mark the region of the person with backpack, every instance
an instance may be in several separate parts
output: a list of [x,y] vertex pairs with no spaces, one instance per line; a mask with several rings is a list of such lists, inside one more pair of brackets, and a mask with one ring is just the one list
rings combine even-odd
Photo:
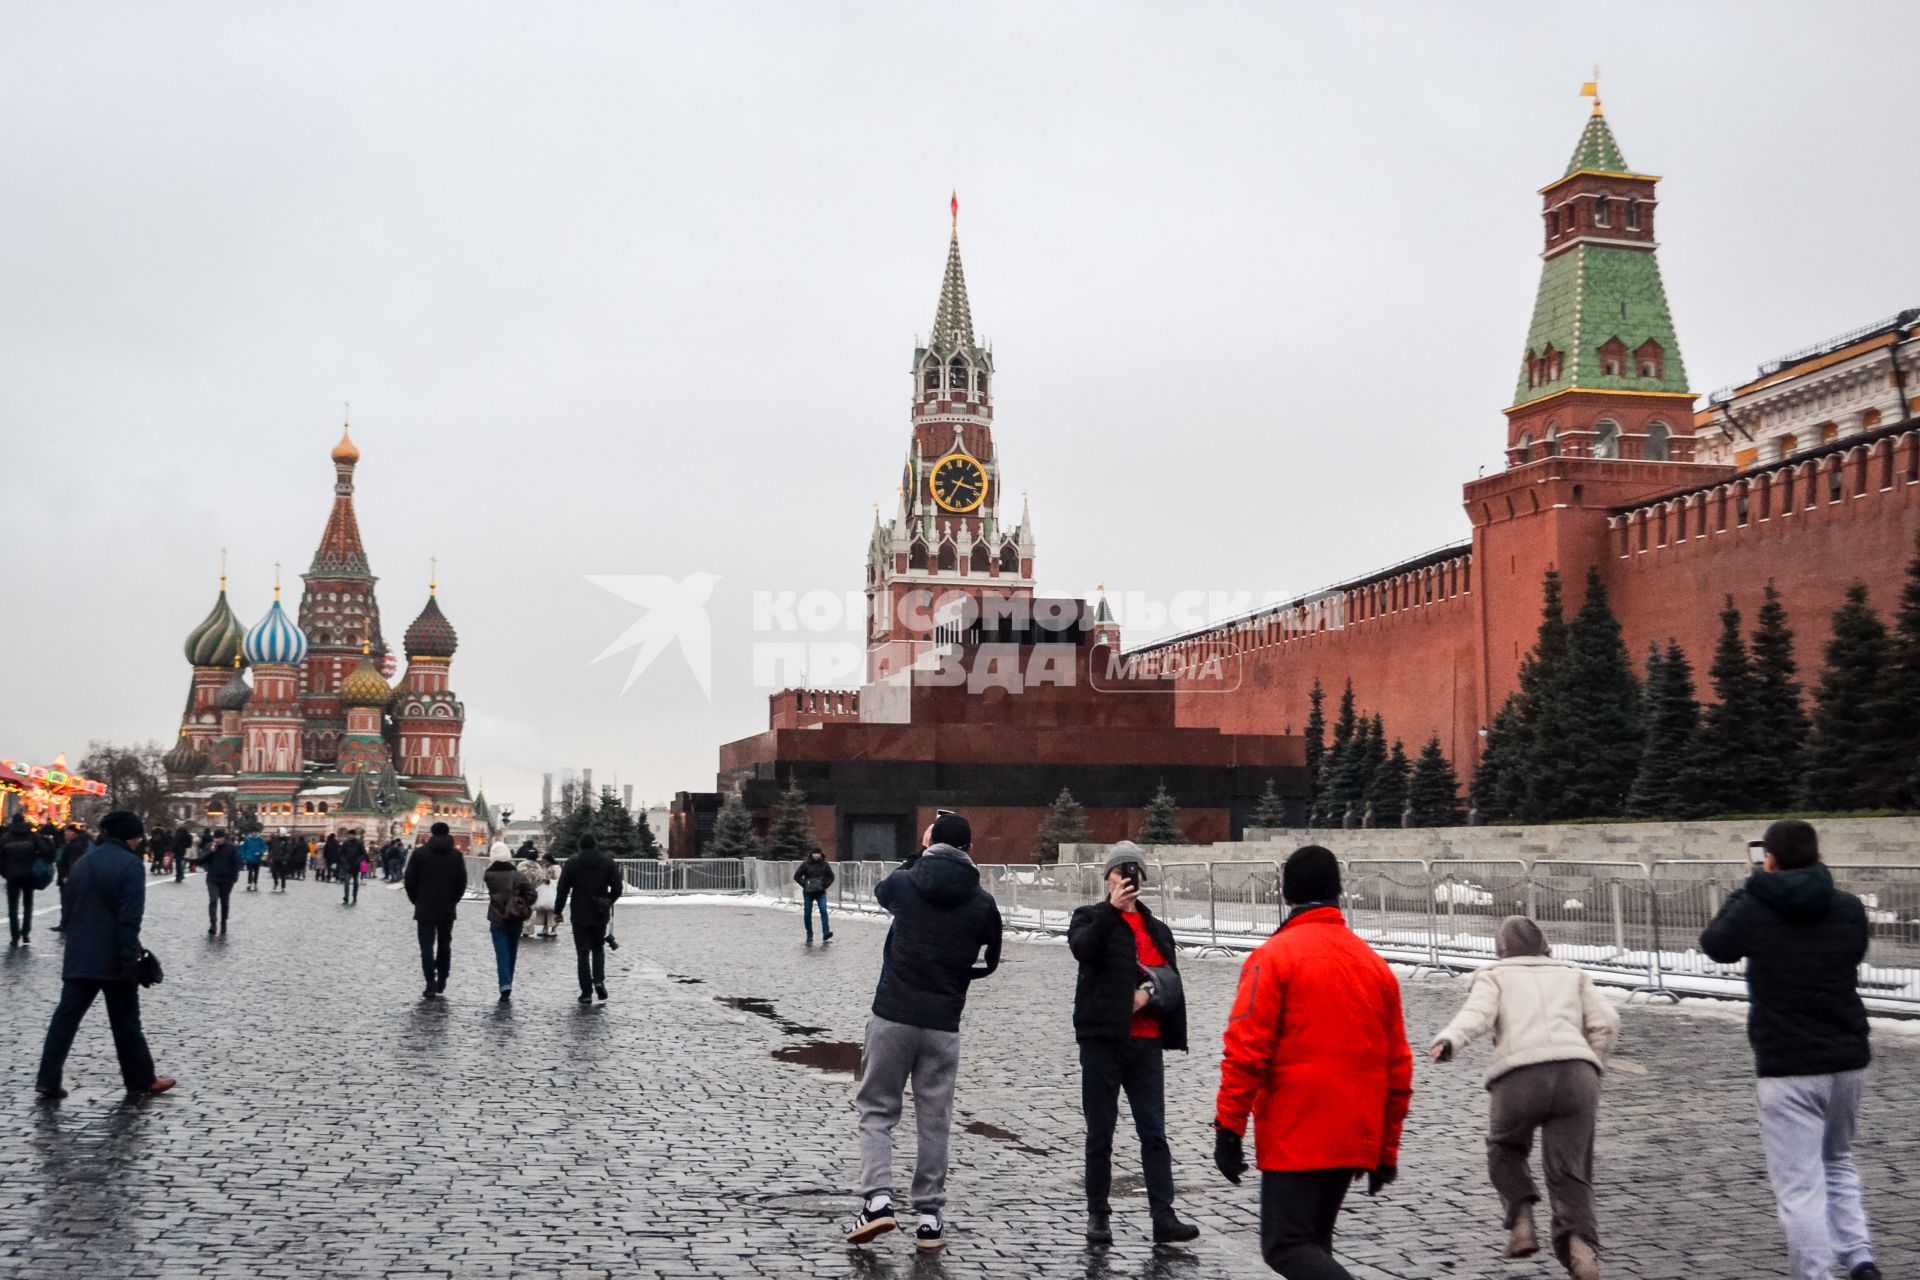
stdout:
[[39,868],[51,868],[52,848],[33,829],[23,814],[16,814],[0,837],[0,875],[5,881],[12,947],[30,945],[33,895],[40,884]]
[[829,925],[825,897],[836,877],[832,866],[818,845],[814,845],[796,869],[792,880],[801,888],[803,896],[803,920],[808,944],[813,940],[812,915],[817,908],[824,942],[830,941],[833,935]]
[[490,849],[490,862],[482,878],[489,895],[487,915],[496,961],[500,1001],[510,1002],[519,943],[526,923],[531,914],[536,895],[535,889],[528,877],[514,865],[511,852],[503,842],[495,842]]
[[624,877],[615,861],[600,851],[592,834],[580,836],[575,854],[567,859],[558,878],[553,915],[555,923],[562,923],[571,896],[574,908],[572,927],[580,989],[579,1003],[589,1004],[596,995],[603,1002],[609,998],[605,982],[605,944],[611,922],[614,901],[624,892]]
[[1125,1091],[1139,1140],[1154,1243],[1182,1243],[1198,1237],[1199,1227],[1178,1218],[1174,1206],[1175,1184],[1165,1125],[1164,1051],[1187,1051],[1185,1000],[1178,983],[1176,947],[1171,930],[1139,900],[1145,877],[1145,853],[1139,845],[1125,840],[1113,846],[1103,870],[1104,900],[1075,909],[1068,928],[1068,947],[1078,963],[1073,1019],[1082,1075],[1082,1109],[1086,1125],[1084,1182],[1088,1208],[1087,1241],[1099,1247],[1112,1244],[1110,1191],[1112,1152],[1120,1094]]

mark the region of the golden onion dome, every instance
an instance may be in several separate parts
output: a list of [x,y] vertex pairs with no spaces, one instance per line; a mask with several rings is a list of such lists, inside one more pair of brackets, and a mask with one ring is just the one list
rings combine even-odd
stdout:
[[349,429],[343,426],[343,433],[340,442],[335,446],[330,455],[332,460],[337,463],[357,463],[360,457],[360,452],[355,444],[350,439]]
[[362,661],[342,680],[339,691],[342,702],[348,706],[383,707],[391,698],[392,690],[369,656],[363,656]]

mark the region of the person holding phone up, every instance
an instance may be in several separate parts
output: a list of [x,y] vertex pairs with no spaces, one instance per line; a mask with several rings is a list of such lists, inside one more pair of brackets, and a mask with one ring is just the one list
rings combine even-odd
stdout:
[[1171,1154],[1165,1131],[1164,1051],[1187,1051],[1186,1009],[1178,976],[1175,944],[1170,929],[1139,901],[1146,857],[1139,845],[1124,841],[1113,846],[1103,868],[1104,901],[1077,908],[1069,923],[1068,942],[1078,966],[1073,1018],[1082,1072],[1082,1107],[1087,1129],[1085,1144],[1085,1187],[1088,1203],[1087,1241],[1095,1245],[1111,1245],[1111,1159],[1120,1092],[1125,1091],[1139,1140],[1155,1244],[1192,1241],[1200,1229],[1176,1216]]

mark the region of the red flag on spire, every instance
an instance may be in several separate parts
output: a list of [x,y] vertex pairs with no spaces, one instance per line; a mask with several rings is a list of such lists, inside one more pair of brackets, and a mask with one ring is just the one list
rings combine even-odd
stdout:
[[957,197],[957,189],[952,195],[950,202],[950,209],[953,219],[957,223],[958,202]]

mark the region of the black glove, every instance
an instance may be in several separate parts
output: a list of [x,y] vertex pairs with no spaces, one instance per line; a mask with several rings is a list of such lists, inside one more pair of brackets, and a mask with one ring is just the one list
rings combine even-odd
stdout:
[[1231,1182],[1237,1185],[1248,1167],[1244,1157],[1243,1140],[1241,1135],[1216,1123],[1215,1130],[1216,1135],[1214,1161],[1220,1172]]
[[1374,1196],[1384,1187],[1394,1182],[1397,1178],[1397,1166],[1384,1164],[1367,1173],[1367,1195]]

